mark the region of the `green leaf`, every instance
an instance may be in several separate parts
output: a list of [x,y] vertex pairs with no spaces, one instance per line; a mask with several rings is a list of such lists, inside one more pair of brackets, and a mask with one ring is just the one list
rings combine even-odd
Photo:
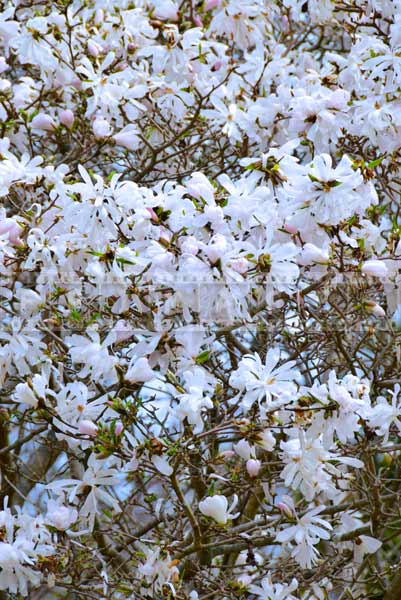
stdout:
[[203,364],[209,359],[210,355],[210,351],[206,350],[206,351],[201,352],[196,358],[195,360],[196,364],[200,365]]
[[367,168],[369,169],[373,169],[377,166],[381,164],[381,163],[384,159],[384,156],[381,157],[372,161],[367,164]]

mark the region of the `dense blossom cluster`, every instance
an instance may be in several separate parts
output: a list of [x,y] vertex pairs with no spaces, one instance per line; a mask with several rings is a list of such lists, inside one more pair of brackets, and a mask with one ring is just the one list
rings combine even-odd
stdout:
[[245,599],[286,600],[401,599],[400,566],[401,384],[401,4],[400,0],[56,0],[52,2],[8,0],[0,13],[0,384],[0,500],[0,598],[55,598],[219,600]]

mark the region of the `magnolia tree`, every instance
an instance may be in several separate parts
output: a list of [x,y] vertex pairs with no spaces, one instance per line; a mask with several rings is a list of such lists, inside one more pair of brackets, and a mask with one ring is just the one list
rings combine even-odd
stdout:
[[0,595],[1,599],[208,600],[401,600],[401,488],[401,0],[5,0],[0,15],[0,276],[0,469]]

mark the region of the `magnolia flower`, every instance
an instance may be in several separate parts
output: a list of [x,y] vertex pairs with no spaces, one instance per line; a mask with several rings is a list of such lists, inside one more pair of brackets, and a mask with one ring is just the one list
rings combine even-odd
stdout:
[[141,138],[138,137],[138,130],[135,126],[129,125],[123,130],[112,136],[116,144],[125,148],[131,151],[133,151],[137,149]]
[[33,315],[39,308],[43,304],[43,300],[39,294],[33,290],[25,288],[20,288],[18,291],[18,295],[20,303],[20,310],[22,314],[29,316]]
[[165,20],[176,21],[178,20],[178,5],[171,0],[156,0],[155,5],[155,11],[154,13],[157,18]]
[[357,564],[361,564],[364,556],[367,554],[373,554],[377,552],[382,545],[382,542],[370,536],[365,535],[361,535],[355,539],[354,546],[354,560]]
[[135,359],[131,362],[127,371],[125,375],[125,379],[131,383],[144,383],[150,381],[156,377],[157,373],[152,370],[146,357],[140,357],[142,358]]
[[55,501],[50,499],[47,504],[46,522],[52,526],[60,530],[64,530],[69,529],[72,524],[77,521],[78,517],[78,512],[76,508],[72,507],[68,507]]
[[100,45],[98,44],[93,40],[89,39],[87,43],[87,45],[88,51],[91,56],[95,58],[98,57],[102,50]]
[[43,558],[51,556],[56,552],[56,548],[51,544],[51,535],[45,526],[43,517],[32,517],[25,511],[18,511],[14,516],[7,507],[7,497],[5,497],[5,510],[0,511],[0,522],[3,534],[0,543],[0,590],[8,590],[7,598],[9,594],[27,596],[29,588],[38,586],[42,578],[42,573],[38,567]]
[[296,545],[292,553],[292,555],[302,568],[310,568],[315,563],[319,553],[314,547],[321,539],[328,540],[331,536],[330,531],[332,527],[330,523],[317,515],[325,509],[325,506],[320,506],[311,510],[300,518],[297,518],[297,524],[287,527],[276,535],[276,541],[280,543],[286,543],[293,539]]
[[108,121],[105,118],[101,117],[97,117],[93,122],[92,126],[94,134],[96,138],[101,138],[108,137],[112,132],[112,128]]
[[362,264],[361,270],[365,275],[369,275],[381,278],[385,278],[388,273],[387,267],[384,262],[377,260],[372,259],[367,261]]
[[58,479],[46,486],[52,490],[59,496],[65,492],[68,493],[68,500],[71,504],[77,496],[83,494],[85,499],[80,510],[80,519],[86,519],[88,530],[92,531],[94,526],[96,515],[100,514],[100,507],[102,503],[117,512],[122,512],[119,503],[114,495],[105,490],[109,487],[114,486],[120,482],[119,473],[116,468],[109,466],[106,460],[98,460],[94,454],[91,454],[88,461],[86,470],[82,475],[80,479]]
[[295,505],[293,499],[285,494],[278,499],[275,504],[278,509],[285,515],[290,519],[293,519],[296,515]]
[[226,497],[222,495],[207,496],[207,498],[199,503],[199,510],[206,516],[213,518],[219,525],[225,525],[228,520],[236,519],[239,513],[231,514],[238,502],[238,497],[234,494],[232,506],[228,510],[228,501]]
[[167,457],[159,455],[153,455],[151,459],[152,462],[158,471],[162,474],[166,476],[170,476],[173,472],[173,469],[169,463]]
[[15,388],[13,395],[13,400],[16,402],[25,404],[33,408],[37,408],[40,399],[44,400],[47,394],[53,395],[52,391],[48,389],[48,378],[44,372],[40,375],[36,374],[25,383],[19,383]]
[[227,247],[227,241],[225,237],[220,234],[216,234],[212,239],[209,244],[206,248],[205,251],[211,263],[214,264],[223,256],[226,251]]
[[244,396],[242,400],[242,404],[245,410],[249,409],[256,400],[260,405],[264,399],[266,403],[266,407],[276,407],[280,404],[293,399],[296,392],[296,388],[294,381],[298,376],[298,372],[293,369],[295,362],[290,361],[278,367],[280,356],[280,352],[278,348],[268,349],[264,365],[258,354],[246,355],[241,359],[238,369],[231,374],[230,383],[236,389],[244,390]]
[[266,430],[261,431],[258,435],[256,442],[257,444],[267,451],[271,452],[274,448],[276,443],[276,439],[271,431],[266,429]]
[[247,461],[251,459],[251,458],[255,458],[255,450],[253,446],[251,446],[247,440],[243,438],[238,443],[233,445],[234,450],[242,459]]
[[296,590],[298,586],[298,581],[294,578],[290,584],[278,583],[273,583],[270,573],[261,581],[261,585],[253,585],[249,586],[249,591],[261,600],[297,600],[297,598],[291,594]]
[[21,245],[21,241],[20,236],[23,230],[21,226],[12,218],[6,218],[0,221],[0,235],[7,235],[10,242],[15,245]]
[[400,385],[397,383],[391,393],[391,403],[388,402],[387,397],[379,396],[376,404],[373,408],[369,417],[369,426],[375,430],[377,435],[384,436],[385,445],[388,441],[390,433],[390,429],[393,424],[395,425],[400,435],[401,435],[401,404]]

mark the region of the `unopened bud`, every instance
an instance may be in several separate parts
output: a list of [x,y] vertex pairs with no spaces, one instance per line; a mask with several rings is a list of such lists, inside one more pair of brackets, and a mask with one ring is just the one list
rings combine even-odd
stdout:
[[79,432],[84,435],[87,435],[91,437],[96,437],[96,436],[98,432],[98,428],[94,422],[89,420],[82,420],[79,424]]
[[279,510],[289,518],[292,519],[294,516],[294,514],[293,510],[289,505],[282,501],[281,501],[276,504],[276,505]]
[[375,317],[382,318],[386,316],[386,314],[384,310],[380,305],[373,301],[365,301],[364,303],[364,307],[367,312],[375,316]]
[[50,116],[43,113],[39,113],[31,120],[31,126],[36,129],[44,131],[52,131],[56,128],[56,124]]
[[207,11],[209,11],[218,6],[219,6],[220,2],[220,0],[206,0],[205,4],[204,5],[204,9]]
[[253,478],[257,477],[261,468],[261,464],[260,460],[256,459],[249,459],[246,463],[247,473],[248,471],[249,476]]
[[115,434],[116,436],[120,436],[123,431],[123,423],[122,425],[121,421],[118,421],[115,426]]
[[365,275],[369,275],[381,278],[385,278],[387,276],[388,272],[387,266],[381,261],[372,259],[367,261],[362,264],[361,270]]
[[61,112],[59,117],[62,124],[69,129],[71,129],[73,125],[74,121],[74,114],[70,109],[66,109]]

